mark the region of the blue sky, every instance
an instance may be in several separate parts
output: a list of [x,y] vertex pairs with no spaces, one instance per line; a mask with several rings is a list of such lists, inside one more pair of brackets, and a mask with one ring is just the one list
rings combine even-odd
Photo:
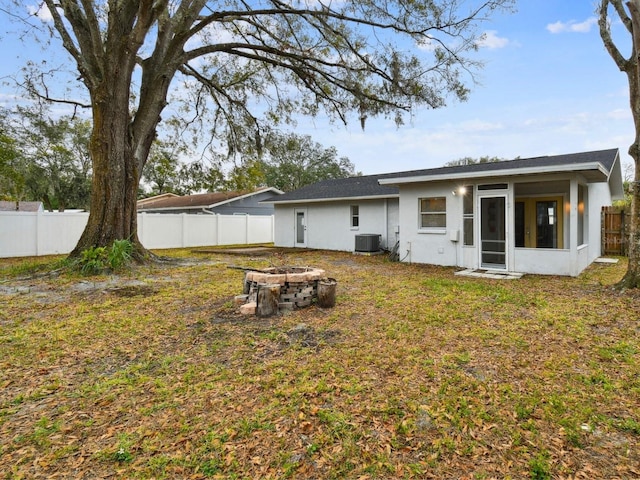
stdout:
[[[479,74],[480,85],[473,86],[469,100],[464,103],[451,102],[441,110],[422,110],[416,113],[411,123],[397,129],[392,121],[370,121],[363,133],[356,124],[347,129],[341,126],[328,127],[320,122],[299,124],[299,131],[308,133],[322,144],[336,146],[340,155],[349,157],[359,170],[366,174],[435,167],[462,157],[496,156],[502,158],[528,157],[613,148],[619,148],[624,162],[632,162],[626,152],[634,137],[626,75],[620,72],[604,48],[598,32],[594,2],[581,0],[519,0],[516,13],[500,15],[482,26],[491,41],[477,53],[486,66]],[[621,47],[631,40],[620,36]],[[614,25],[614,32],[624,27]]]
[[[300,120],[296,129],[299,134],[308,134],[326,147],[335,146],[340,156],[347,156],[363,174],[437,167],[446,162],[464,157],[496,156],[502,158],[528,157],[612,148],[619,148],[624,162],[631,162],[626,152],[634,137],[633,125],[629,105],[626,76],[618,70],[606,51],[599,36],[595,13],[595,2],[580,0],[519,0],[516,13],[498,15],[481,27],[487,34],[487,41],[476,57],[486,63],[478,75],[479,84],[473,87],[467,103],[449,102],[447,107],[437,110],[419,109],[408,123],[398,128],[391,120],[369,120],[364,133],[356,122],[348,127],[328,124],[322,117]],[[14,40],[4,16],[0,14],[0,40],[3,52],[0,67],[0,78],[13,72],[37,50]],[[14,91],[0,85],[0,105],[10,105]],[[623,34],[620,39],[625,46],[630,40]],[[619,25],[614,25],[614,32],[623,28]],[[56,53],[48,49],[46,55],[52,56]]]

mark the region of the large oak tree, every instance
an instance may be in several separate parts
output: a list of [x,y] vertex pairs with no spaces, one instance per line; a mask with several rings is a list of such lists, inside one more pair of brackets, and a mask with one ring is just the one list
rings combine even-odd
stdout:
[[[480,63],[470,57],[482,35],[478,26],[498,9],[511,7],[513,0],[237,0],[216,1],[196,0],[43,0],[51,14],[50,33],[68,52],[87,92],[94,126],[90,146],[93,165],[91,211],[88,224],[72,255],[92,246],[108,245],[117,239],[130,238],[144,255],[136,235],[136,196],[140,178],[171,90],[184,87],[183,98],[191,101],[191,108],[180,111],[187,121],[208,113],[207,134],[222,135],[229,146],[249,137],[259,144],[262,122],[279,122],[296,115],[326,115],[345,122],[355,119],[363,124],[368,117],[388,114],[401,124],[403,115],[420,106],[440,108],[448,97],[467,98],[467,86]],[[45,87],[36,94],[46,97],[51,95]]]
[[[640,288],[640,64],[638,56],[640,55],[640,0],[631,0],[626,2],[626,9],[622,0],[601,0],[598,7],[600,35],[607,51],[619,69],[626,74],[628,80],[630,99],[630,105],[635,128],[635,137],[628,151],[635,163],[635,171],[630,190],[631,198],[631,207],[629,227],[628,264],[627,272],[617,286],[625,288]],[[611,27],[611,15],[621,21],[629,35],[631,49],[628,57],[624,56],[612,38]]]

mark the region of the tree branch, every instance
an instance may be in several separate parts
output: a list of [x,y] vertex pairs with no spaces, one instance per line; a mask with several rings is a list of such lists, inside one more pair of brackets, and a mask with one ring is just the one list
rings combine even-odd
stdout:
[[599,11],[598,22],[600,35],[606,50],[612,58],[620,70],[627,73],[633,66],[629,60],[625,59],[613,41],[610,29],[610,22],[608,16],[608,10],[609,4],[613,5],[617,12],[620,7],[623,10],[625,17],[629,20],[621,4],[621,0],[602,0],[599,7]]

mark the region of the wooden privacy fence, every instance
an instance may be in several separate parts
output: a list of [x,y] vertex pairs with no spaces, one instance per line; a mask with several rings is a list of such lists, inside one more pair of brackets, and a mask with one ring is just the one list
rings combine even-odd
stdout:
[[602,245],[601,247],[602,255],[614,255],[623,256],[627,255],[627,244],[628,232],[626,222],[626,215],[624,209],[610,206],[603,206],[601,213],[601,237]]

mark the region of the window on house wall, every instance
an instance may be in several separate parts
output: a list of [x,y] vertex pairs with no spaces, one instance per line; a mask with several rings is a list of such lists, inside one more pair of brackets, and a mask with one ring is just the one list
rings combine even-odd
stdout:
[[558,224],[559,222],[558,201],[554,200],[544,200],[540,201],[536,201],[536,248],[558,248]]
[[461,190],[463,193],[463,245],[468,246],[474,246],[474,186],[464,186]]
[[551,196],[549,197],[542,197],[520,198],[515,201],[514,217],[515,239],[515,246],[529,248],[545,248],[560,249],[564,248],[564,200],[562,196]]
[[419,198],[419,227],[426,229],[439,229],[446,228],[446,197],[430,197],[428,198]]
[[350,209],[351,225],[352,228],[356,228],[359,227],[359,205],[351,205]]

